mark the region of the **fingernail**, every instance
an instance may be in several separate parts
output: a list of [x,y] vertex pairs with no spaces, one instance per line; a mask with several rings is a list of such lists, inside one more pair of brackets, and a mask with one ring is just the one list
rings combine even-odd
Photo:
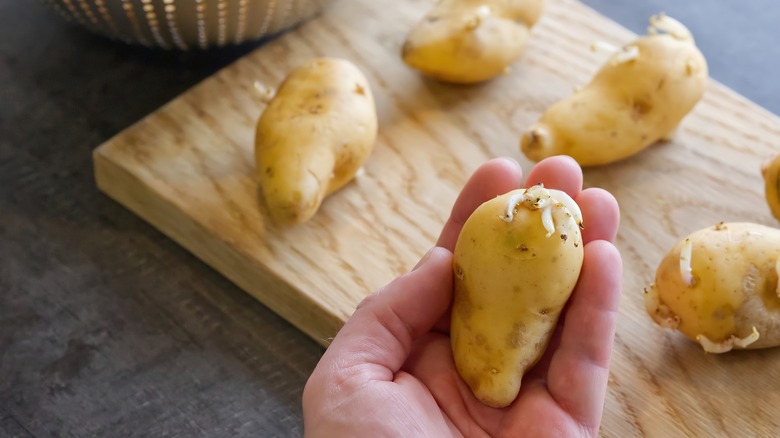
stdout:
[[430,249],[426,252],[426,253],[421,259],[415,266],[412,270],[412,272],[413,272],[427,263],[428,260],[435,247]]
[[499,158],[504,160],[510,163],[519,168],[520,166],[519,162],[514,158],[510,156],[503,156],[499,157]]

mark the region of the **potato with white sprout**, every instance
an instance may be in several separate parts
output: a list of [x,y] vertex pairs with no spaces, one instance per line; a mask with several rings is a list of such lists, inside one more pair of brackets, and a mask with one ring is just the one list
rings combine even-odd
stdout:
[[446,82],[461,83],[474,83],[487,80],[506,72],[509,66],[521,56],[531,28],[538,20],[543,10],[544,0],[440,0],[429,12],[423,20],[412,29],[403,45],[402,56],[405,63],[427,75]]
[[780,286],[778,282],[780,263],[780,230],[752,223],[723,223],[697,231],[676,244],[664,258],[657,269],[655,281],[644,293],[646,310],[655,322],[663,327],[678,330],[701,345],[706,352],[723,353],[735,349],[757,349],[780,345]]
[[486,202],[476,209],[463,226],[454,251],[455,294],[451,320],[451,341],[457,370],[479,401],[494,408],[508,406],[518,395],[523,374],[538,361],[546,349],[562,310],[578,280],[584,255],[581,231],[582,221],[579,207],[566,193],[537,185],[528,189],[518,189]]
[[[555,155],[570,155],[583,166],[603,165],[626,158],[671,135],[681,121],[693,108],[703,95],[707,84],[708,72],[706,60],[695,44],[693,37],[686,27],[672,18],[662,14],[651,18],[649,34],[618,49],[587,86],[548,108],[537,122],[521,137],[521,150],[529,158],[536,161]],[[609,44],[599,43],[593,46],[596,50],[609,48]]]

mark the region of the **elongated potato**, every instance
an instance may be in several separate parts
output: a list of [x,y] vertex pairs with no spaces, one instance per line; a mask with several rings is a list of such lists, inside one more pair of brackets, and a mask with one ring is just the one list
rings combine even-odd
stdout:
[[566,193],[535,186],[527,190],[519,189],[485,202],[467,220],[459,236],[454,253],[455,294],[451,320],[451,341],[457,370],[479,401],[491,407],[506,407],[515,399],[520,389],[522,375],[539,360],[546,348],[564,306],[578,279],[584,255],[580,229],[581,213],[576,203]]
[[458,83],[474,83],[484,81],[504,73],[510,65],[520,57],[530,33],[530,29],[538,20],[543,10],[544,0],[440,0],[409,34],[403,47],[402,58],[409,65],[425,74],[443,81]]
[[676,329],[701,344],[706,352],[721,353],[736,349],[750,349],[780,346],[780,291],[778,283],[778,271],[780,260],[780,230],[752,223],[723,223],[694,233],[675,245],[664,258],[657,269],[655,284],[645,290],[645,303],[647,311],[655,322],[663,327]]
[[776,219],[780,220],[780,154],[779,154],[762,166],[762,174],[765,181],[765,197],[769,207],[773,215]]
[[377,135],[377,121],[375,105],[367,80],[358,68],[348,61],[337,59],[324,58],[314,60],[291,72],[282,84],[256,124],[255,157],[261,186],[266,205],[274,221],[281,224],[294,224],[306,221],[316,213],[325,197],[342,187],[351,180],[370,155]]
[[602,165],[623,159],[670,135],[701,98],[706,88],[708,73],[706,60],[696,46],[690,32],[676,20],[662,15],[651,19],[653,33],[625,46],[611,57],[587,86],[555,104],[545,111],[539,120],[521,137],[521,150],[528,158],[537,161],[550,156],[563,154],[571,156],[583,166]]

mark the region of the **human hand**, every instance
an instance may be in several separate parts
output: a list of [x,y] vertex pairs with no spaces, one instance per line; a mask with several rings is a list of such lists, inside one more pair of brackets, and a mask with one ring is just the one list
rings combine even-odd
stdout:
[[412,270],[365,299],[346,323],[323,356],[308,381],[303,394],[304,425],[307,436],[566,436],[596,436],[600,425],[606,390],[622,277],[622,265],[619,253],[612,244],[617,232],[619,217],[617,202],[609,193],[600,189],[582,189],[582,173],[575,161],[567,157],[554,157],[541,161],[529,174],[527,186],[538,183],[567,192],[580,206],[583,216],[584,262],[578,283],[557,326],[555,335],[540,362],[524,376],[518,398],[506,408],[490,408],[477,401],[455,370],[449,336],[449,308],[453,295],[452,252],[463,224],[473,211],[485,201],[521,186],[521,171],[517,163],[507,159],[491,160],[477,169],[460,194],[434,248]]

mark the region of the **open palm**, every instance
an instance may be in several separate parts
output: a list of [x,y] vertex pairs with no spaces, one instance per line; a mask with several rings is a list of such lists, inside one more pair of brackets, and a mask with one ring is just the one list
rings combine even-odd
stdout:
[[565,191],[577,201],[583,213],[585,257],[579,281],[557,327],[556,334],[542,359],[523,379],[520,394],[510,406],[500,409],[490,408],[478,402],[456,372],[449,340],[449,306],[452,300],[452,251],[464,222],[482,202],[521,186],[522,177],[519,166],[511,160],[494,159],[478,169],[463,189],[442,232],[436,247],[427,254],[413,270],[365,299],[339,333],[316,367],[305,388],[303,402],[306,436],[597,436],[602,415],[622,277],[621,258],[612,243],[617,231],[619,216],[617,203],[611,195],[600,189],[582,189],[582,172],[574,161],[566,157],[555,157],[540,162],[530,173],[526,185],[540,184]]

